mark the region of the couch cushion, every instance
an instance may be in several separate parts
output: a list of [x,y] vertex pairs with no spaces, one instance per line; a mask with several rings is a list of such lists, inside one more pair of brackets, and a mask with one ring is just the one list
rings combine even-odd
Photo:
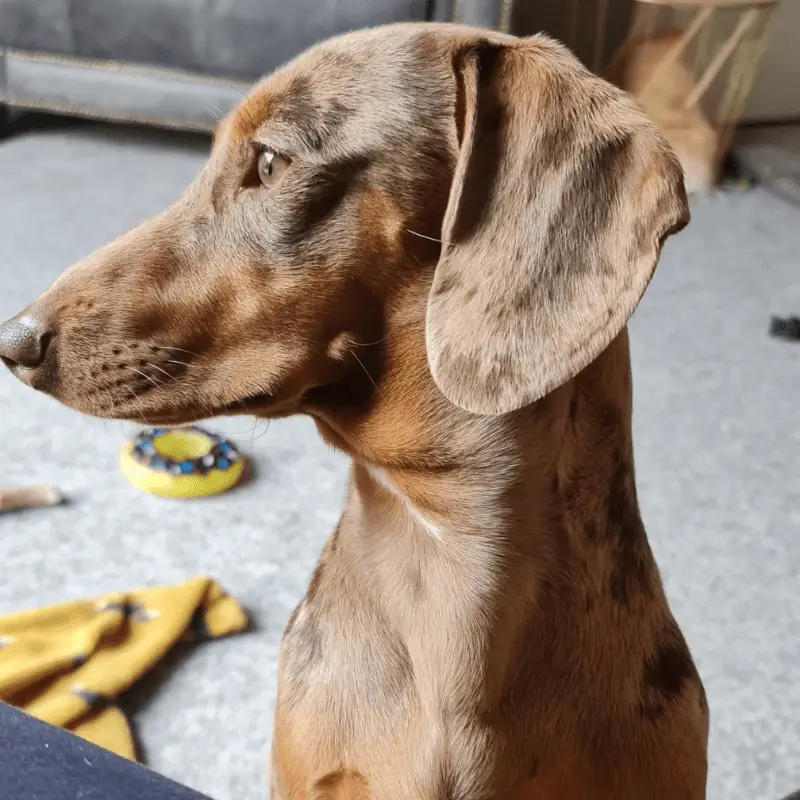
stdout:
[[100,59],[158,65],[235,78],[253,79],[261,76],[317,41],[346,30],[395,21],[425,20],[428,0],[299,0],[135,0],[0,0],[0,46]]
[[208,34],[205,55],[213,70],[221,75],[254,77],[264,74],[311,45],[332,35],[354,29],[397,21],[420,21],[425,19],[427,2],[422,0],[293,0],[210,0],[206,29]]
[[206,0],[81,0],[70,0],[75,54],[84,57],[176,67],[195,70],[200,66],[199,59],[204,43],[204,36]]
[[0,0],[0,46],[11,46],[26,50],[41,50],[49,52],[72,53],[74,49],[69,9],[70,0]]

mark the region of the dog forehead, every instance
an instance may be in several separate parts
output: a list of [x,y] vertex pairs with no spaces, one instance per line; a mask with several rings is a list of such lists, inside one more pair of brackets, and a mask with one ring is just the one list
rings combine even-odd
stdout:
[[420,109],[420,100],[433,100],[442,91],[450,88],[446,71],[437,68],[448,62],[453,45],[453,30],[436,26],[400,24],[342,34],[312,47],[257,84],[226,122],[231,131],[244,138],[253,138],[265,122],[276,117],[301,126],[313,120],[329,125],[358,117],[362,121],[389,115],[400,122],[413,120]]

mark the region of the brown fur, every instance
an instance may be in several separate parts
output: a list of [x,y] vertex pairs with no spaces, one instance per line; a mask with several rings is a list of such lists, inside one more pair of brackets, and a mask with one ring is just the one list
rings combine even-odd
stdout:
[[[544,38],[518,39],[455,25],[405,25],[354,33],[319,45],[268,79],[221,125],[208,165],[177,204],[71,269],[0,336],[0,353],[13,362],[15,337],[30,326],[55,332],[42,365],[12,367],[19,377],[84,413],[173,424],[223,412],[312,415],[324,439],[352,456],[346,507],[282,640],[271,789],[275,800],[400,800],[698,800],[705,796],[707,711],[700,679],[668,606],[637,507],[631,437],[631,385],[625,324],[651,277],[663,239],[689,219],[680,171],[666,144],[626,96],[584,71],[566,50]],[[259,187],[255,163],[263,145],[292,161],[275,187]]]

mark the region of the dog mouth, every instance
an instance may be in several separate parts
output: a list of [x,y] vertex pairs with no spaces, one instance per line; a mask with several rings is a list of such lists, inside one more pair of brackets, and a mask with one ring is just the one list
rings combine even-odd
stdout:
[[233,401],[214,406],[199,406],[167,412],[163,415],[159,414],[147,415],[149,419],[153,419],[160,424],[186,424],[216,417],[251,415],[256,416],[271,416],[275,407],[281,405],[280,401],[275,395],[268,393],[255,393]]
[[184,406],[153,407],[143,403],[126,406],[117,403],[107,407],[104,403],[99,407],[90,409],[84,408],[78,409],[101,418],[112,419],[150,426],[175,426],[195,423],[217,417],[242,416],[272,417],[291,412],[283,409],[292,405],[271,393],[259,392],[234,400],[216,405],[199,402]]
[[212,416],[227,416],[241,414],[252,414],[265,411],[274,405],[277,400],[276,396],[270,393],[264,392],[260,392],[244,396],[244,397],[212,407]]
[[277,399],[273,393],[261,392],[249,395],[240,400],[236,401],[233,405],[227,403],[224,407],[229,413],[237,407],[247,413],[253,413],[259,410],[264,410],[272,406],[276,403]]
[[206,368],[181,353],[198,357],[186,349],[178,351],[174,359],[171,347],[139,344],[117,345],[101,360],[81,361],[59,370],[55,362],[51,365],[43,364],[37,371],[14,365],[11,372],[25,384],[52,397],[70,408],[95,417],[155,426],[182,425],[218,417],[235,416],[281,416],[294,406],[291,388],[269,385],[277,382],[273,375],[236,376],[235,371],[216,364]]

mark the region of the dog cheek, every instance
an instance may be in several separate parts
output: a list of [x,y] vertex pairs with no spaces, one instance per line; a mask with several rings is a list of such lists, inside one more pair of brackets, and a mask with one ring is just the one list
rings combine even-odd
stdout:
[[216,362],[208,366],[206,378],[200,390],[203,400],[209,404],[217,406],[235,402],[251,395],[263,393],[278,397],[292,391],[299,375],[309,360],[309,349],[303,345],[277,340],[235,344],[225,350]]
[[358,208],[355,178],[358,171],[356,167],[344,166],[341,171],[316,177],[314,182],[286,199],[271,209],[268,228],[269,250],[277,262],[290,267],[305,264],[325,264],[338,263],[353,258],[353,231],[358,230]]

